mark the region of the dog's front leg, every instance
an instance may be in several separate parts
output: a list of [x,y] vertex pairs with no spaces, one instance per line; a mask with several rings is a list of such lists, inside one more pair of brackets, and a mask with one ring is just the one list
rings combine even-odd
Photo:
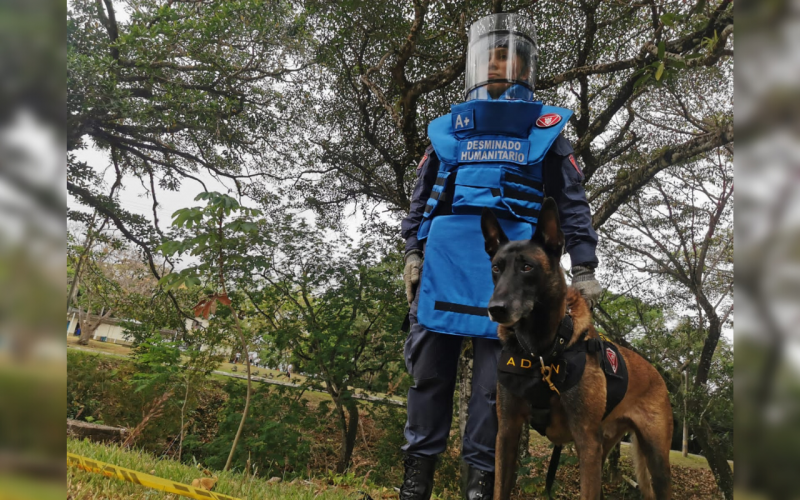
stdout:
[[601,500],[602,469],[603,460],[602,449],[602,443],[598,435],[592,436],[587,433],[580,437],[576,436],[575,441],[576,449],[578,450],[581,480],[581,500]]
[[515,483],[519,445],[523,424],[528,417],[529,409],[527,402],[511,393],[498,383],[497,400],[498,431],[496,440],[495,459],[495,471],[494,500],[508,500]]
[[603,377],[602,373],[594,372],[587,370],[580,385],[561,394],[561,401],[565,408],[570,431],[574,439],[575,445],[579,458],[581,481],[581,500],[599,500],[601,496],[602,467],[603,459],[601,422],[605,396],[604,391],[591,390],[599,384],[592,385],[586,382],[597,382],[598,376]]

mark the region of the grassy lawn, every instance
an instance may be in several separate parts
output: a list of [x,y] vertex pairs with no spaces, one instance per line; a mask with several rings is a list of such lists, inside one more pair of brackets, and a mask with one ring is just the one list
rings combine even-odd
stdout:
[[[357,494],[360,489],[376,499],[397,494],[370,484],[364,484],[363,480],[344,477],[334,477],[323,480],[306,481],[296,480],[291,483],[277,482],[268,482],[269,478],[248,476],[238,472],[218,472],[218,482],[212,491],[242,499],[334,500],[354,499],[364,495]],[[187,485],[191,485],[193,479],[206,477],[200,469],[169,460],[161,460],[150,454],[123,449],[115,445],[110,446],[72,439],[67,439],[67,451],[82,456]],[[175,499],[185,498],[131,483],[70,467],[67,471],[67,493],[76,500],[127,499],[140,500]]]
[[108,354],[127,356],[131,354],[131,348],[122,344],[116,344],[109,342],[103,342],[91,339],[88,346],[79,346],[78,341],[80,337],[69,335],[67,338],[67,345],[70,347],[78,347],[83,349],[87,349]]
[[[257,367],[253,365],[251,368],[251,374],[253,375],[283,382],[289,382],[297,384],[302,384],[307,379],[301,375],[293,374],[291,380],[287,377],[285,372],[261,367]],[[217,369],[220,371],[234,373],[241,375],[246,375],[246,366],[242,363],[233,364],[223,361]]]
[[[122,344],[116,344],[109,342],[103,342],[91,339],[88,346],[80,346],[78,343],[79,337],[71,335],[67,336],[67,345],[71,347],[76,347],[101,353],[125,356],[131,355],[132,350],[129,346]],[[285,373],[270,369],[251,366],[251,373],[255,376],[260,376],[266,378],[286,382],[290,382]],[[220,371],[234,373],[241,375],[246,374],[246,366],[241,363],[234,364],[232,363],[224,362],[216,369]],[[291,381],[293,383],[300,384],[305,381],[305,377],[293,374]]]
[[[378,486],[363,477],[349,475],[298,479],[288,482],[262,477],[253,477],[240,472],[212,471],[218,481],[213,491],[241,499],[337,500],[342,499],[356,500],[363,497],[365,492],[375,500],[398,497],[392,488]],[[142,452],[124,449],[117,445],[106,445],[67,438],[67,452],[191,486],[192,480],[207,477],[202,468],[183,464]],[[67,492],[73,500],[113,500],[132,499],[139,500],[180,499],[177,496],[131,483],[70,467],[67,471]],[[677,489],[675,498],[685,498],[694,500],[716,498],[713,492],[713,478],[704,465],[696,461],[686,465],[675,462],[673,469],[673,484]],[[558,483],[559,498],[577,498],[579,484],[579,474],[575,458],[559,468]],[[622,483],[612,488],[606,488],[607,498],[638,498],[638,494]],[[624,474],[633,475],[627,451],[624,445],[621,463]],[[539,447],[544,438],[532,436],[532,446],[541,454],[548,451]],[[706,484],[703,491],[695,492],[697,485],[693,484],[701,476]],[[516,491],[512,498],[529,500],[533,496]],[[458,495],[445,494],[445,498],[458,498]],[[757,497],[743,497],[754,500],[761,500]],[[536,474],[543,475],[545,470],[539,470]],[[547,457],[541,456],[543,466]],[[687,472],[693,470],[698,473]]]

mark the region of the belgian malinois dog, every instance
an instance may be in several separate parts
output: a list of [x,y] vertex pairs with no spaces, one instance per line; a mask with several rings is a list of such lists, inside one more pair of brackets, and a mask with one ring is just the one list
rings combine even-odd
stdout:
[[[606,409],[606,378],[599,357],[588,353],[583,374],[578,383],[562,393],[548,392],[550,416],[546,429],[546,437],[557,446],[574,441],[579,458],[581,482],[581,499],[594,500],[601,498],[602,465],[606,456],[627,432],[632,432],[637,481],[644,499],[671,499],[671,481],[669,455],[673,426],[672,411],[665,383],[655,368],[639,355],[617,345],[629,374],[625,395],[608,415],[604,416]],[[567,286],[560,264],[564,243],[556,205],[552,198],[546,198],[543,204],[535,234],[528,241],[509,241],[491,210],[484,209],[481,221],[486,250],[491,258],[494,289],[488,308],[490,317],[499,324],[498,335],[505,349],[535,359],[551,350],[563,318],[568,312],[573,322],[572,337],[566,342],[567,346],[599,337],[591,322],[591,312],[578,291]],[[532,416],[530,403],[498,383],[497,398],[498,430],[496,448],[494,500],[509,499],[515,481],[518,448],[523,423]]]

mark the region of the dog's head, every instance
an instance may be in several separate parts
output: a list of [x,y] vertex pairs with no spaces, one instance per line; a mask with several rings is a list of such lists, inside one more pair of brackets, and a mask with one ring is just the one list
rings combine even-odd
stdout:
[[555,201],[551,198],[546,198],[543,203],[535,233],[530,240],[509,241],[492,210],[484,208],[481,219],[481,225],[485,243],[485,248],[491,259],[494,292],[488,305],[488,311],[491,319],[504,327],[510,327],[531,314],[536,307],[548,307],[559,302],[563,302],[566,291],[566,283],[559,264],[564,244],[564,236],[561,230]]

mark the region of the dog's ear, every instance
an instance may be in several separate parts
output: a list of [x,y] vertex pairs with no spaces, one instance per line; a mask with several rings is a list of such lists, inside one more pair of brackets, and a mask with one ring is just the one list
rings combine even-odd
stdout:
[[561,257],[564,245],[564,235],[560,228],[560,224],[557,206],[553,198],[546,198],[543,203],[539,214],[537,227],[532,239],[542,245],[548,253]]
[[509,241],[502,229],[494,213],[488,208],[484,207],[482,211],[481,220],[481,227],[485,241],[485,249],[489,256],[493,257],[501,246]]

